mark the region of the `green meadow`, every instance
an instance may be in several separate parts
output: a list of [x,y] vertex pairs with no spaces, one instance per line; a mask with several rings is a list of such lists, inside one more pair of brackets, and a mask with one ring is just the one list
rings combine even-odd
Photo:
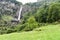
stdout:
[[24,32],[14,33],[8,34],[0,35],[0,40],[60,40],[60,24],[56,24],[58,25],[48,25],[43,27],[37,28],[32,31],[28,32]]

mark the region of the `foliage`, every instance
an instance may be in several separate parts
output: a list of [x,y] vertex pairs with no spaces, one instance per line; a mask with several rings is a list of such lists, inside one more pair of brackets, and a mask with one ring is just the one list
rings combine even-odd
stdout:
[[52,25],[44,26],[37,29],[40,29],[42,31],[37,31],[33,30],[35,31],[26,32],[14,33],[8,34],[0,35],[0,40],[60,40],[60,24],[56,25]]
[[54,22],[60,20],[60,3],[54,3],[49,6],[48,14],[49,12],[48,17],[48,21],[51,20],[49,21]]
[[41,23],[46,23],[48,12],[47,14],[48,8],[49,7],[44,7],[46,6],[42,7],[37,11],[36,15],[35,13],[36,22],[37,20],[39,23],[43,22]]
[[37,21],[41,23],[41,22],[46,23],[48,23],[46,22],[50,23],[60,20],[60,3],[53,3],[51,4],[46,6],[39,9],[37,12],[35,16],[36,20]]
[[[53,2],[52,4],[51,1],[53,1],[53,0],[48,0],[48,3],[47,0],[46,0],[46,2],[43,0],[43,1],[41,1],[41,3],[40,2],[36,2],[36,3],[28,3],[24,5],[29,5],[32,9],[31,11],[29,11],[24,14],[22,14],[23,16],[21,20],[23,21],[20,24],[18,23],[18,24],[14,24],[10,22],[13,19],[12,16],[15,16],[15,14],[17,10],[13,9],[14,10],[14,12],[5,11],[5,13],[1,13],[1,15],[0,15],[0,19],[2,19],[0,20],[0,34],[5,34],[5,33],[19,32],[19,31],[31,31],[34,30],[35,28],[38,28],[36,30],[41,31],[42,29],[39,28],[40,26],[44,25],[44,26],[47,25],[46,23],[51,23],[54,22],[55,23],[55,22],[60,20],[60,3],[59,2],[57,3],[57,2]],[[16,0],[10,0],[11,2],[14,2],[14,3],[19,5],[19,2],[16,2]],[[46,3],[45,5],[44,3]],[[0,10],[1,12],[2,10]],[[44,28],[43,30],[45,30]],[[44,3],[43,2],[44,2]],[[50,3],[49,2],[50,2]],[[21,4],[21,3],[20,3]],[[49,4],[48,4],[49,3]],[[56,23],[57,24],[57,23]],[[39,28],[39,29],[38,29]],[[48,28],[49,29],[49,28]],[[40,35],[40,34],[39,35]]]
[[12,16],[4,15],[2,16],[2,20],[7,21],[7,22],[12,20],[14,18]]
[[7,0],[5,1],[9,1],[16,4],[21,5],[22,5],[22,3],[15,0]]
[[33,16],[31,16],[24,25],[26,27],[22,30],[29,31],[33,30],[33,29],[38,27],[38,24]]

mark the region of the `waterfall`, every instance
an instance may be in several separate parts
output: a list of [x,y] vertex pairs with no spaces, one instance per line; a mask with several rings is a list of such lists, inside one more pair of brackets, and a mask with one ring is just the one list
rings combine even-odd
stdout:
[[20,8],[18,17],[18,21],[20,21],[22,9],[24,7],[21,6]]

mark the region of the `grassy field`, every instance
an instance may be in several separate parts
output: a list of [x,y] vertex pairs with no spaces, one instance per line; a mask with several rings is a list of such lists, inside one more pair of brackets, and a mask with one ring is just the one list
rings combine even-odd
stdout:
[[[35,30],[28,32],[15,33],[8,34],[0,35],[0,40],[60,40],[60,24],[56,24],[58,25],[50,25],[38,28]],[[35,31],[39,29],[40,29],[42,31]]]

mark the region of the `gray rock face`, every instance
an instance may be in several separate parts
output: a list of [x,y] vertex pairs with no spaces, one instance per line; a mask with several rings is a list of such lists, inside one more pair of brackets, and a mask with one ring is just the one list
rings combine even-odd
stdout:
[[6,14],[11,15],[16,14],[17,11],[19,7],[19,5],[14,3],[10,1],[0,0],[0,10],[1,14]]

